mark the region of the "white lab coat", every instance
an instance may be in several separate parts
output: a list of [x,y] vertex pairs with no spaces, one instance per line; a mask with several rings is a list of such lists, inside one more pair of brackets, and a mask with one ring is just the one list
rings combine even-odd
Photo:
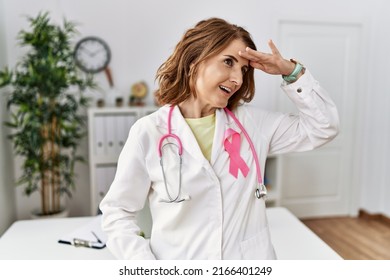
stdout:
[[[108,235],[107,246],[117,258],[124,259],[276,259],[271,240],[267,220],[264,200],[256,198],[254,194],[257,182],[255,165],[249,145],[236,123],[221,109],[216,111],[216,122],[211,161],[205,159],[191,130],[186,123],[179,109],[175,107],[172,117],[172,132],[180,137],[183,145],[182,188],[182,196],[189,196],[190,200],[179,203],[168,203],[160,201],[167,199],[157,148],[159,139],[167,132],[168,106],[164,106],[156,112],[137,121],[131,129],[127,141],[119,158],[116,176],[107,194],[100,204],[103,215],[103,229]],[[297,82],[288,85],[283,83],[282,88],[296,105],[299,111],[299,115],[291,115],[259,110],[248,105],[240,106],[234,113],[247,131],[255,146],[263,175],[267,155],[275,153],[310,150],[326,143],[337,135],[339,122],[336,107],[328,95],[307,71]],[[229,172],[229,157],[223,146],[224,134],[229,127],[241,134],[241,156],[250,168],[249,175],[245,179],[240,171],[236,180]],[[175,146],[169,145],[164,150],[164,162],[171,195],[177,194],[179,170]],[[149,202],[153,223],[150,241],[138,236],[139,230],[136,219],[136,212],[142,209],[147,198]]]

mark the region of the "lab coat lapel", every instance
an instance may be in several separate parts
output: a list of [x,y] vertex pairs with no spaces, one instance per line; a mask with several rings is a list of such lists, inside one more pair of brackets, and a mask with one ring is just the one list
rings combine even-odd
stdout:
[[241,136],[241,130],[238,126],[234,121],[234,120],[228,117],[228,116],[223,109],[220,109],[216,111],[216,125],[213,143],[212,153],[211,160],[211,165],[214,165],[215,163],[221,155],[225,153],[227,156],[227,153],[224,148],[225,132],[230,128],[234,130],[240,134]]

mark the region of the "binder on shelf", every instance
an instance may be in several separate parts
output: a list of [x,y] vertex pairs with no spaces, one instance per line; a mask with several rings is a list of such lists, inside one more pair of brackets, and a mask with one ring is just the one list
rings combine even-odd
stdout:
[[98,216],[93,217],[91,221],[69,233],[64,236],[58,240],[59,243],[71,245],[78,247],[86,247],[96,249],[103,249],[106,245],[107,238],[106,234],[102,231],[101,226],[101,215],[96,215]]
[[122,150],[127,139],[128,132],[125,123],[126,125],[126,115],[119,115],[115,123],[116,127],[115,125],[116,138],[117,142],[116,144],[117,154],[119,155]]
[[116,146],[117,140],[116,141],[115,125],[115,121],[116,123],[118,117],[115,115],[107,115],[104,120],[105,122],[105,129],[104,133],[106,138],[106,155],[112,155],[117,156],[118,154]]
[[103,116],[95,116],[94,123],[93,122],[94,128],[93,126],[94,132],[94,149],[95,155],[100,156],[104,155],[105,153],[106,145],[105,132],[105,117]]
[[108,165],[98,166],[97,165],[95,175],[96,173],[96,186],[97,194],[96,201],[100,202],[100,201],[105,195],[109,189],[114,179],[116,171],[116,165],[114,164],[112,165]]
[[96,184],[95,189],[97,190],[96,197],[96,201],[100,201],[105,195],[109,187],[109,186],[106,185],[106,177],[107,179],[106,172],[106,166],[97,166],[96,169],[95,173],[96,175],[96,181],[95,179]]

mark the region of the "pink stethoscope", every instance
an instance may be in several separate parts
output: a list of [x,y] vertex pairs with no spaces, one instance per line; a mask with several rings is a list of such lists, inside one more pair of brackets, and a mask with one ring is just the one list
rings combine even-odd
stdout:
[[[162,136],[159,141],[158,146],[158,151],[160,159],[160,163],[162,171],[166,193],[167,193],[168,200],[161,200],[162,202],[171,203],[177,203],[185,201],[191,198],[187,195],[181,196],[181,178],[183,145],[180,139],[177,135],[172,133],[171,123],[174,106],[171,106],[169,110],[167,123],[168,127],[168,133]],[[162,151],[165,145],[173,145],[177,146],[178,150],[179,162],[180,165],[179,170],[179,184],[178,191],[176,197],[172,196],[171,195],[168,189],[166,177],[164,169],[163,160],[163,153]],[[251,151],[255,162],[258,185],[256,188],[255,193],[256,199],[265,198],[267,194],[267,191],[262,179],[261,173],[260,166],[255,148],[247,132],[243,126],[233,113],[228,109],[224,107],[224,110],[235,122],[242,131],[250,146]],[[231,163],[232,161],[237,162],[241,160],[240,156],[233,152],[229,152]],[[169,142],[163,145],[164,140],[169,138],[173,138],[177,144]],[[250,168],[246,167],[245,177]],[[226,145],[224,150],[228,150]],[[237,169],[236,173],[239,171]],[[243,163],[245,166],[247,165]]]

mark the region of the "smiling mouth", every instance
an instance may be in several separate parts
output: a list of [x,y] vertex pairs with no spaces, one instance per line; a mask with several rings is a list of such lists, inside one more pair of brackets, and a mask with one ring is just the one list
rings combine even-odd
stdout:
[[225,91],[225,94],[230,96],[232,92],[233,91],[229,88],[221,85],[221,86],[218,87],[221,89],[224,93]]

